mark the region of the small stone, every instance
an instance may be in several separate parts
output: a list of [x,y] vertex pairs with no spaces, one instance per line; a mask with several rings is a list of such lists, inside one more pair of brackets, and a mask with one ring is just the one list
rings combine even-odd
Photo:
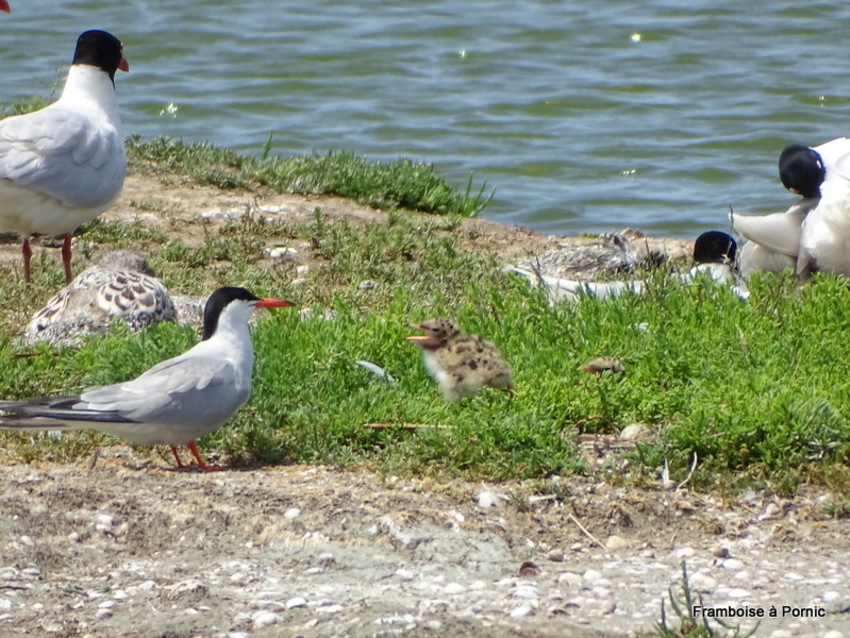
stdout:
[[499,505],[500,499],[497,494],[489,490],[481,490],[476,494],[475,499],[478,505],[483,508],[495,507]]
[[591,569],[587,569],[582,575],[582,577],[585,581],[590,583],[595,582],[602,578],[601,572]]
[[565,584],[572,588],[578,588],[584,585],[584,581],[582,576],[573,572],[565,572],[560,574],[557,580],[558,584]]
[[319,555],[317,560],[320,565],[324,566],[328,566],[332,565],[337,562],[335,557],[332,553],[326,552]]
[[315,575],[323,573],[325,570],[321,567],[311,567],[307,569],[303,572],[307,575]]
[[621,440],[629,441],[638,439],[646,432],[646,428],[640,424],[631,424],[622,429],[619,436]]
[[292,520],[301,516],[303,511],[297,507],[293,507],[285,510],[284,517],[287,519]]
[[694,549],[690,547],[685,547],[678,549],[675,553],[676,557],[680,559],[693,557],[696,553]]
[[446,594],[453,595],[457,595],[465,593],[468,589],[463,585],[457,582],[453,582],[446,585],[443,590]]
[[824,634],[823,638],[844,638],[844,637],[843,633],[837,630],[832,630]]
[[396,570],[395,575],[398,578],[403,581],[410,581],[414,579],[416,575],[411,571],[403,568],[399,568],[401,569]]
[[797,582],[803,580],[802,576],[796,573],[792,572],[789,572],[784,575],[784,579]]
[[510,612],[510,617],[516,618],[532,616],[535,613],[533,607],[529,605],[522,605],[517,607]]
[[115,601],[113,600],[106,600],[99,603],[98,607],[101,609],[109,609],[115,606]]
[[739,588],[731,588],[723,592],[728,597],[737,599],[749,597],[751,593],[747,590]]
[[744,568],[744,563],[737,559],[731,558],[723,561],[722,565],[724,569],[732,570],[736,571]]
[[824,593],[821,597],[823,601],[828,603],[836,600],[840,598],[840,593],[833,590],[831,590]]
[[157,587],[156,583],[152,580],[148,580],[143,582],[137,586],[138,589],[144,591],[149,591]]
[[268,611],[259,611],[252,616],[251,619],[254,627],[258,629],[278,624],[282,618],[278,614]]
[[698,571],[689,578],[690,585],[693,591],[700,593],[710,594],[713,593],[717,586],[717,581],[709,575]]
[[80,542],[81,537],[79,533],[75,532],[71,532],[67,537],[69,541],[73,543],[77,543]]
[[41,574],[40,570],[36,568],[32,567],[27,567],[20,571],[22,575],[28,578],[39,578]]
[[286,609],[291,609],[305,607],[307,606],[307,600],[302,597],[295,597],[286,601],[285,606]]
[[534,576],[539,575],[540,571],[538,566],[532,562],[526,561],[520,566],[519,573],[520,576]]
[[20,539],[21,543],[26,546],[30,546],[31,547],[35,545],[34,541],[31,536],[25,535],[24,535],[20,537]]
[[113,592],[113,598],[117,600],[125,600],[130,597],[129,596],[126,591],[120,589]]
[[358,285],[358,290],[373,290],[378,288],[379,284],[372,280],[363,280]]
[[331,614],[337,613],[344,610],[343,606],[337,604],[331,603],[329,604],[321,605],[316,608],[316,613]]
[[528,599],[534,599],[538,598],[538,591],[536,587],[532,585],[520,585],[516,587],[512,595],[517,598]]
[[562,549],[558,548],[554,548],[548,552],[547,556],[547,560],[554,562],[563,562],[565,558],[565,555]]
[[627,548],[630,544],[628,540],[618,535],[612,535],[607,539],[605,544],[607,549],[614,550],[619,550]]
[[613,600],[608,600],[603,602],[599,610],[599,614],[603,616],[612,614],[616,610],[617,606]]
[[12,608],[12,601],[8,599],[4,598],[0,598],[0,612],[9,612]]
[[61,619],[56,616],[48,615],[42,619],[41,623],[42,629],[48,632],[53,633],[61,631],[64,629],[64,625]]
[[113,611],[107,607],[102,609],[98,609],[95,615],[96,619],[101,620],[107,619],[113,617]]
[[724,547],[720,547],[715,549],[713,553],[714,556],[721,559],[725,559],[730,558],[731,554],[728,548]]

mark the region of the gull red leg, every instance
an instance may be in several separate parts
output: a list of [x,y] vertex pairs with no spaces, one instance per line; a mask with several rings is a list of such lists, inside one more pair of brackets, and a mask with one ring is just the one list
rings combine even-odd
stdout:
[[70,234],[65,235],[61,252],[65,272],[66,284],[70,284],[72,280],[71,261],[71,247],[72,235]]
[[24,237],[22,245],[22,252],[24,263],[24,277],[26,285],[31,283],[31,263],[32,251],[29,240],[29,237]]
[[223,471],[225,468],[218,466],[212,466],[205,464],[202,458],[197,449],[196,444],[193,440],[187,446],[188,448],[195,458],[198,464],[199,469],[206,471]]
[[170,448],[173,453],[176,460],[177,466],[179,468],[186,468],[186,467],[182,462],[180,458],[176,447],[174,446],[170,446]]

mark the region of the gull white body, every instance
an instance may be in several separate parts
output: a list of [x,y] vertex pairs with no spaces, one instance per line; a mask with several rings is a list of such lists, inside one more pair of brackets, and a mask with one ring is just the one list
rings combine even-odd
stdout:
[[98,216],[113,204],[122,190],[127,164],[116,93],[108,73],[90,65],[74,65],[70,69],[63,93],[58,101],[34,113],[6,118],[0,121],[0,230],[17,232],[26,235],[41,233],[49,235],[69,234],[82,224]]

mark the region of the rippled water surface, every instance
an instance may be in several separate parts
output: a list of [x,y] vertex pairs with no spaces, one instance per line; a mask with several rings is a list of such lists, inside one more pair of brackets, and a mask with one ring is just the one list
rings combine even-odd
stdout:
[[707,228],[725,228],[729,206],[746,213],[785,209],[791,199],[778,182],[775,165],[780,149],[790,141],[814,144],[848,133],[850,118],[850,74],[846,37],[850,22],[850,2],[823,2],[695,0],[581,0],[541,2],[514,0],[327,1],[291,2],[181,0],[177,2],[61,2],[12,0],[13,14],[0,16],[4,44],[0,104],[50,93],[73,50],[76,35],[88,28],[104,28],[121,37],[132,73],[116,78],[127,132],[150,136],[162,135],[259,152],[272,131],[275,154],[287,155],[346,148],[374,159],[412,158],[433,163],[442,174],[462,188],[472,172],[476,184],[497,190],[485,216],[558,234],[604,231],[634,224],[653,234],[692,236]]

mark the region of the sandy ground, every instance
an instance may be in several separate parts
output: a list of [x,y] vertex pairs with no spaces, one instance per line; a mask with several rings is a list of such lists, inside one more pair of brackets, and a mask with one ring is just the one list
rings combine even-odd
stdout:
[[[828,519],[821,507],[835,495],[805,490],[788,502],[755,491],[732,503],[651,482],[647,489],[614,487],[595,476],[492,485],[389,477],[322,467],[263,467],[216,473],[181,472],[121,445],[103,450],[97,462],[23,464],[0,454],[0,636],[186,637],[347,636],[621,636],[653,628],[671,586],[680,592],[682,561],[687,563],[692,588],[712,612],[746,609],[764,616],[755,636],[850,636],[850,521]],[[188,234],[204,232],[182,222],[203,212],[237,210],[249,203],[292,218],[311,215],[317,205],[331,218],[377,220],[384,214],[344,200],[236,193],[134,177],[108,218],[132,219]],[[459,229],[470,245],[512,260],[564,246],[582,247],[598,239],[544,237],[522,229],[471,219]],[[592,467],[600,458],[615,459],[630,444],[586,439],[584,449]],[[652,238],[653,247],[686,254],[689,242]],[[16,243],[0,245],[0,259],[20,259]],[[732,621],[750,630],[758,618]]]

